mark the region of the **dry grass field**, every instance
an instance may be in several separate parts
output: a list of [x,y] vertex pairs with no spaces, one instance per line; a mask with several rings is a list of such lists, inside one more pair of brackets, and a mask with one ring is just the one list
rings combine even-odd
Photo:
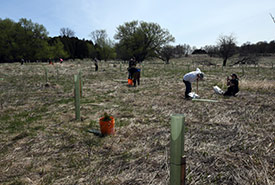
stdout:
[[[195,184],[199,185],[210,184],[275,185],[275,70],[271,65],[275,58],[260,58],[260,66],[238,66],[221,68],[220,65],[203,65],[199,59],[189,58],[174,60],[169,64],[165,65],[157,61],[145,61],[141,77],[141,86],[135,87],[127,87],[127,64],[123,64],[120,69],[120,64],[100,62],[99,71],[95,73],[93,62],[86,60],[66,61],[62,64],[51,65],[44,63],[29,63],[22,65],[18,63],[8,64],[0,64],[0,184],[11,184],[15,185],[30,184],[62,184],[66,185],[75,184],[112,185],[169,185],[170,153],[170,125],[171,115],[178,113],[184,114],[186,127],[185,140],[185,152],[187,159],[187,184]],[[184,95],[185,87],[182,81],[183,74],[198,67],[205,73],[205,80],[199,83],[199,94],[202,98],[218,100],[218,103],[208,102],[196,102],[185,100]],[[212,87],[216,85],[225,90],[225,78],[233,72],[238,74],[240,78],[240,91],[236,97],[226,98],[215,94]],[[99,129],[99,119],[105,112],[109,113],[115,117],[116,134],[114,136],[100,137],[86,131],[90,129]],[[81,121],[75,121],[74,92],[74,75],[81,69],[83,84],[83,96],[81,100]],[[212,63],[221,64],[221,59],[209,59]],[[48,73],[48,85],[46,85],[45,69]]]

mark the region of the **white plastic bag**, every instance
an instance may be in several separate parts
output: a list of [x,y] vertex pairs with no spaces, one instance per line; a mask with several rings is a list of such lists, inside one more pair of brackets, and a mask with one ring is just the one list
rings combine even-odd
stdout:
[[190,92],[188,95],[193,99],[197,99],[200,98],[199,95],[194,92]]
[[213,88],[215,92],[216,93],[221,95],[225,92],[218,87],[218,86],[213,86]]

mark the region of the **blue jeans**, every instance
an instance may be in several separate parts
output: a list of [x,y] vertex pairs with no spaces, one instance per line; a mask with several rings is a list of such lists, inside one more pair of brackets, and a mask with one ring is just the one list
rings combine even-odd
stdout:
[[191,96],[187,95],[192,91],[191,82],[183,80],[184,83],[186,87],[185,96],[187,98]]

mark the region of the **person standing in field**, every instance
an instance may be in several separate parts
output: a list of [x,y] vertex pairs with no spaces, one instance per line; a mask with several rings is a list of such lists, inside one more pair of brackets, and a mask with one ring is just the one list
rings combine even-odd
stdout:
[[193,71],[188,73],[183,76],[183,81],[186,87],[185,94],[185,98],[187,99],[191,99],[191,96],[190,98],[189,94],[192,90],[192,82],[197,81],[197,85],[198,87],[198,82],[199,80],[203,80],[204,76],[204,73],[198,68],[197,67],[196,71]]
[[95,67],[95,71],[98,71],[98,60],[95,56],[94,61]]
[[129,67],[127,68],[128,72],[128,79],[132,79],[132,76],[135,71],[136,73],[137,68],[136,70],[136,62],[135,57],[134,57],[130,59],[129,63]]

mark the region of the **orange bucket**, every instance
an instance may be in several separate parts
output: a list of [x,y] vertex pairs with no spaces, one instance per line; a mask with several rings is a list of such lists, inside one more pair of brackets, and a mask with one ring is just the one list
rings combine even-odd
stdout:
[[132,79],[128,79],[128,85],[132,86],[133,84],[133,80]]
[[113,135],[115,132],[115,119],[111,116],[110,115],[111,120],[109,121],[103,121],[104,119],[104,117],[101,117],[99,121],[100,125],[101,134],[104,135]]

